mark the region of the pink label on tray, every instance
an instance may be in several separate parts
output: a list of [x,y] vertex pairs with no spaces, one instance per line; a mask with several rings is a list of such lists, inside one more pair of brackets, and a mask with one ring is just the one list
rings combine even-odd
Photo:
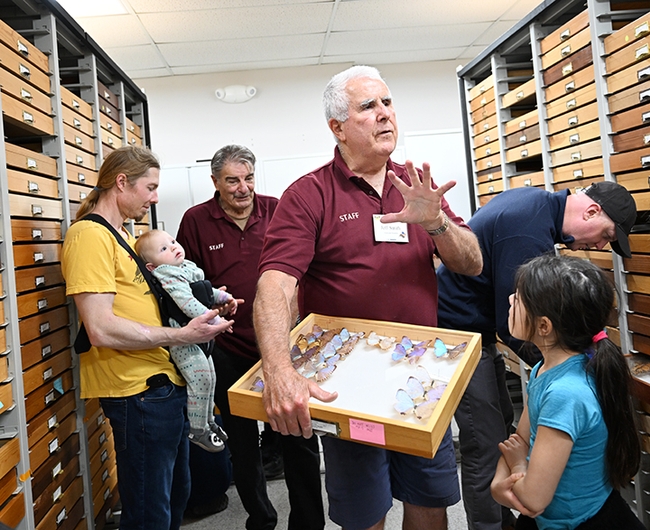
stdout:
[[385,445],[384,425],[349,418],[350,438],[353,440],[368,442],[380,445]]

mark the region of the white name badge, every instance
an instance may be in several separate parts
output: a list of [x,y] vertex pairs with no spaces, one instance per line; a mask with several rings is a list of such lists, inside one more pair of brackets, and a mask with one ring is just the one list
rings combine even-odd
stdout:
[[380,242],[386,242],[409,243],[407,224],[403,222],[383,223],[379,220],[384,216],[380,214],[373,214],[373,224],[375,241]]

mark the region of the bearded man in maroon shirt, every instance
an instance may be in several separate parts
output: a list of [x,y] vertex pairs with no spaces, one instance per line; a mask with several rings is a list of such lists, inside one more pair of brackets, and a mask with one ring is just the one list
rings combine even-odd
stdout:
[[[308,404],[310,396],[329,403],[338,397],[297,373],[291,363],[288,348],[291,325],[291,302],[299,288],[300,315],[314,313],[433,326],[437,324],[437,286],[433,257],[435,252],[448,268],[463,274],[478,275],[482,268],[482,257],[475,237],[459,217],[453,213],[443,195],[455,184],[452,180],[438,188],[432,182],[428,163],[420,173],[408,160],[404,166],[389,159],[396,146],[398,131],[391,93],[376,69],[357,65],[333,77],[324,91],[325,116],[337,143],[333,161],[299,179],[285,191],[267,231],[260,263],[260,276],[254,308],[255,327],[263,363],[265,386],[263,400],[273,430],[307,438],[313,436]],[[381,529],[394,497],[404,504],[404,527],[413,530],[447,529],[446,507],[461,500],[451,433],[449,428],[433,460],[327,437],[322,437],[330,518],[347,530]],[[382,224],[393,223],[398,233],[407,235],[398,242],[390,240],[390,231],[382,230]]]

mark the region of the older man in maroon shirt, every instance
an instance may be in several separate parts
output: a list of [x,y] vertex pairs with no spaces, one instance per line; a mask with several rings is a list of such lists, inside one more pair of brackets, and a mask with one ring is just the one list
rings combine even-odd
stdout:
[[[268,230],[260,263],[260,277],[254,309],[255,328],[263,360],[265,383],[263,399],[272,427],[284,434],[309,437],[313,434],[308,406],[310,396],[329,403],[337,398],[293,370],[288,349],[291,320],[290,303],[299,287],[300,314],[317,313],[436,326],[437,286],[433,258],[435,252],[450,269],[464,274],[479,275],[483,260],[475,237],[459,217],[453,213],[442,195],[456,183],[450,182],[438,188],[433,183],[426,163],[421,174],[409,161],[403,166],[389,160],[397,141],[397,126],[390,91],[376,69],[357,65],[333,77],[325,91],[324,100],[327,122],[338,143],[333,161],[294,182],[283,195]],[[404,502],[404,527],[413,530],[446,529],[446,507],[461,500],[451,434],[449,429],[434,459],[426,459],[327,437],[323,438],[330,519],[348,530],[381,529],[394,497]],[[404,237],[395,243],[382,227],[389,224]]]
[[[252,310],[258,276],[258,264],[264,236],[278,202],[276,198],[255,193],[255,156],[248,148],[236,145],[227,145],[216,152],[211,163],[212,177],[216,190],[213,198],[188,210],[182,219],[177,238],[186,250],[186,256],[204,270],[207,278],[214,286],[227,285],[228,291],[245,300],[234,316],[233,333],[223,334],[215,342],[214,358],[217,381],[215,397],[229,439],[228,444],[232,456],[234,480],[243,505],[248,514],[246,530],[273,530],[277,522],[277,514],[268,497],[259,446],[258,422],[231,415],[226,390],[254,365],[259,359],[252,319]],[[316,439],[310,440],[282,435],[281,445],[284,458],[284,469],[290,502],[289,530],[322,530],[325,525],[321,491],[319,448]]]

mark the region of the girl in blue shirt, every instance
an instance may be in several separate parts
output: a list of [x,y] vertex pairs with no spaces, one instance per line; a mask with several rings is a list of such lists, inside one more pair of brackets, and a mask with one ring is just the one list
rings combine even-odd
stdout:
[[527,390],[528,400],[515,434],[499,445],[502,455],[491,487],[493,496],[500,504],[521,511],[516,530],[541,529],[584,530],[645,529],[618,492],[637,473],[641,453],[630,392],[631,375],[621,351],[602,330],[610,320],[614,306],[614,287],[598,267],[585,260],[563,256],[543,255],[520,267],[515,281],[515,292],[510,298],[509,328],[513,337],[533,343],[542,353],[544,359],[533,368]]

